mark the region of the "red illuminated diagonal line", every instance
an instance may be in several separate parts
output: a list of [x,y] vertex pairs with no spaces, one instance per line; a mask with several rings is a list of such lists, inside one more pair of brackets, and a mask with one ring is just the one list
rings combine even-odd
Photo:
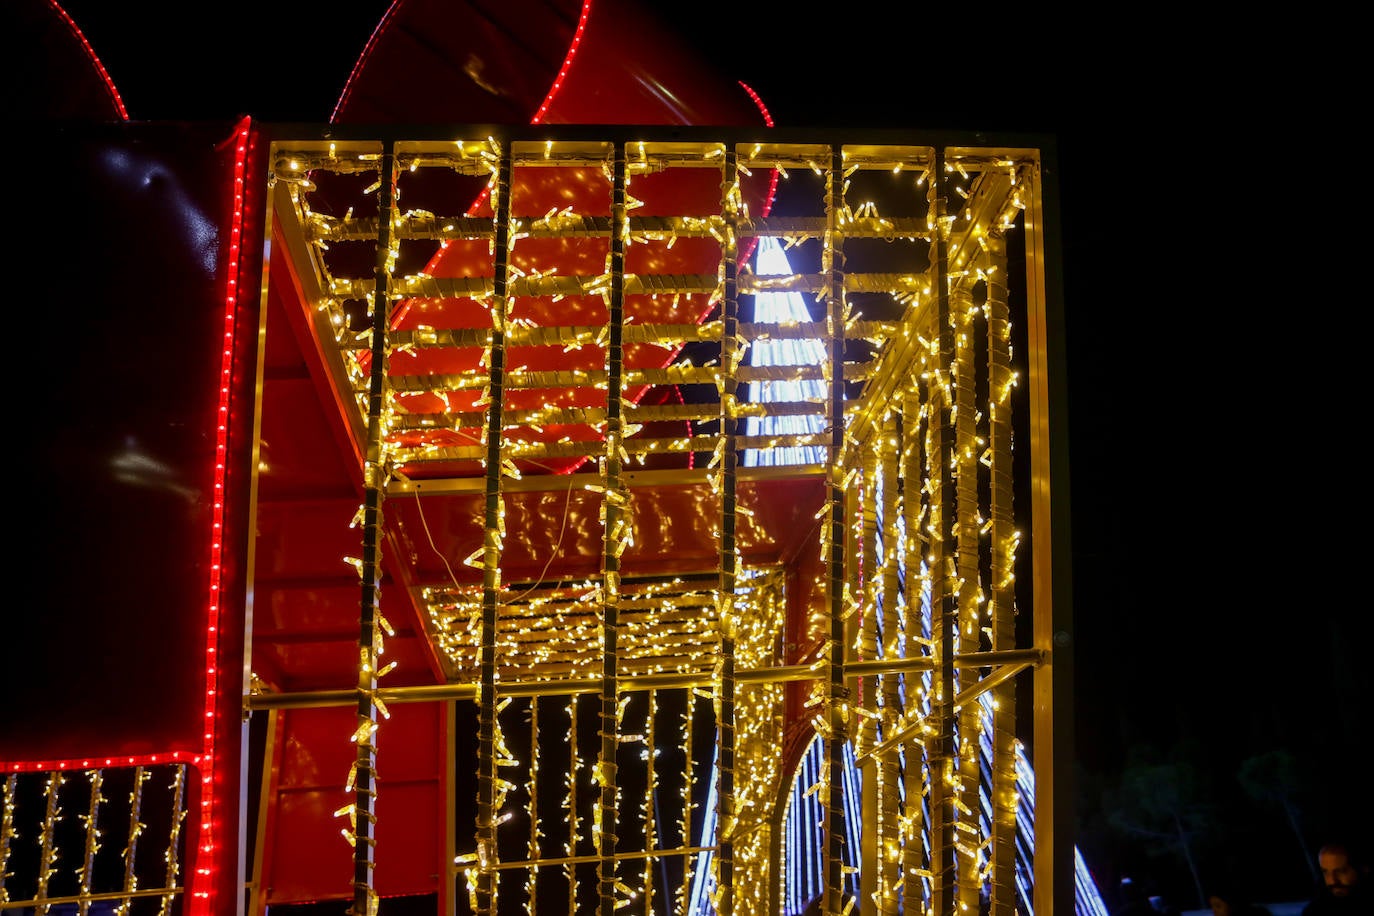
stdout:
[[128,115],[118,91],[112,80],[95,52],[76,23],[55,0],[49,0],[50,5],[66,25],[84,49],[92,65],[104,83],[118,113],[122,120],[128,120]]

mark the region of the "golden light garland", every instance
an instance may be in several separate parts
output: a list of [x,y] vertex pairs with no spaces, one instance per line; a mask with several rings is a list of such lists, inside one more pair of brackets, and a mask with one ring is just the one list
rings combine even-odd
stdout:
[[[595,759],[578,757],[577,692],[569,696],[566,869],[570,909],[575,905],[579,839],[595,850],[603,906],[653,898],[656,814],[652,809],[658,692],[648,691],[647,791],[637,806],[622,807],[616,748],[625,742],[626,679],[668,673],[699,679],[712,703],[724,755],[713,871],[718,913],[765,912],[752,889],[767,884],[775,792],[781,686],[737,681],[737,667],[771,668],[784,606],[768,576],[742,564],[731,538],[745,511],[734,503],[735,458],[740,450],[819,446],[828,449],[828,499],[818,515],[823,575],[811,587],[829,603],[811,609],[811,629],[822,641],[812,693],[816,730],[831,747],[816,792],[836,812],[838,748],[850,735],[874,777],[865,811],[875,818],[874,873],[863,878],[883,913],[916,898],[973,907],[985,881],[1011,886],[1006,824],[1016,821],[1011,778],[1010,682],[998,687],[989,721],[976,700],[981,676],[960,657],[1013,647],[1015,535],[1010,523],[1010,397],[1014,388],[1001,242],[1034,192],[1035,166],[1019,156],[934,153],[928,148],[626,143],[555,143],[517,151],[485,138],[402,149],[397,164],[487,176],[493,220],[387,210],[376,220],[312,211],[312,170],[363,173],[382,162],[373,152],[305,151],[276,168],[317,251],[321,308],[336,333],[344,390],[378,425],[386,473],[442,462],[475,461],[486,474],[488,505],[483,544],[463,561],[484,577],[424,589],[434,639],[457,677],[480,677],[484,720],[478,851],[461,859],[476,907],[494,906],[495,838],[507,793],[521,782],[496,776],[497,767],[523,772],[528,814],[526,901],[531,913],[543,855],[538,828],[539,754],[520,764],[505,746],[495,685],[600,681],[600,750]],[[501,582],[506,486],[533,462],[583,458],[594,465],[603,550],[601,575],[584,583]],[[700,587],[673,577],[628,582],[618,564],[637,541],[622,472],[647,456],[674,452],[710,453],[705,480],[721,506],[719,583]],[[397,331],[385,352],[408,355],[439,349],[477,350],[483,372],[387,378],[380,407],[365,394],[386,327],[351,333],[344,303],[363,297],[377,316],[378,298],[471,298],[488,310],[491,328]],[[490,277],[396,276],[389,292],[366,293],[366,280],[329,274],[328,244],[377,238],[390,231],[384,270],[395,269],[399,239],[486,240],[495,265]],[[556,207],[540,215],[509,212],[510,174],[535,161],[598,173],[614,199],[609,218]],[[718,216],[638,216],[631,178],[674,167],[720,168],[723,192]],[[738,179],[769,167],[811,173],[823,181],[823,217],[751,218]],[[717,277],[635,276],[624,271],[624,251],[636,243],[671,246],[686,238],[712,239],[721,249]],[[585,277],[513,264],[520,241],[557,238],[609,240],[605,269]],[[740,240],[765,234],[821,250],[819,274],[755,277],[734,264]],[[749,326],[731,313],[740,294],[808,292],[826,312],[822,321]],[[702,297],[723,316],[698,325],[630,324],[620,310],[630,295]],[[523,298],[600,295],[609,307],[605,325],[543,327],[520,314]],[[863,240],[928,248],[929,267],[910,271],[850,271],[847,250]],[[503,363],[509,347],[602,348],[603,369],[545,370]],[[768,339],[826,340],[828,356],[815,366],[745,366],[750,344]],[[682,355],[662,368],[628,367],[620,352],[629,343],[677,348],[715,341],[721,356],[698,366]],[[915,188],[926,209],[883,216],[874,200],[849,198],[879,172]],[[660,384],[711,385],[716,404],[644,407],[623,396],[630,388]],[[747,381],[775,385],[815,379],[830,387],[826,399],[744,404],[734,387]],[[825,434],[737,435],[738,418],[789,415],[827,416]],[[556,402],[507,411],[506,392],[565,388],[593,391],[605,407]],[[998,828],[983,836],[975,799],[989,775],[979,752],[984,728],[991,728]],[[663,419],[719,420],[724,435],[639,438],[641,425]],[[681,834],[691,846],[693,698],[684,714]],[[928,658],[925,669],[845,674],[850,662],[896,663]],[[637,809],[643,850],[620,849],[622,819]],[[827,881],[832,910],[847,878],[832,843]],[[610,867],[620,855],[644,855],[635,888]],[[541,438],[545,426],[586,426],[589,440]],[[889,314],[867,320],[854,301],[880,295]],[[578,785],[585,771],[598,796],[585,823]],[[927,594],[935,609],[932,633],[923,632],[921,604]],[[977,365],[973,342],[988,341],[986,365]],[[362,647],[361,669],[376,668],[376,653]],[[530,728],[539,733],[538,699],[530,699]],[[990,506],[979,493],[980,475],[992,481]],[[361,723],[357,741],[371,741],[376,724]],[[986,402],[977,403],[978,378],[988,377]],[[931,800],[932,819],[923,820],[917,798]],[[685,857],[684,885],[692,884],[692,856]],[[688,906],[684,886],[675,899],[679,914]]]
[[[158,897],[161,911],[166,913],[181,892],[179,858],[184,810],[184,766],[148,766],[137,765],[76,770],[51,770],[8,774],[4,782],[3,816],[0,820],[0,902],[30,906],[42,912],[53,906],[74,906],[78,912],[88,912],[97,901],[113,901],[114,913],[129,913],[136,900]],[[156,865],[136,861],[138,839],[148,827],[141,819],[143,786],[154,772],[172,774],[169,822],[161,874],[154,875]],[[71,850],[60,846],[58,841],[72,832],[62,829],[64,787],[79,773],[90,790],[79,814],[81,845],[66,869],[61,865]],[[100,867],[103,839],[108,822],[118,823],[127,815],[118,881]],[[9,869],[14,845],[23,838],[29,838],[38,868],[31,874],[16,876]],[[106,790],[127,780],[131,783],[127,809],[111,803]],[[10,879],[22,878],[18,886]],[[18,899],[13,888],[20,887]]]

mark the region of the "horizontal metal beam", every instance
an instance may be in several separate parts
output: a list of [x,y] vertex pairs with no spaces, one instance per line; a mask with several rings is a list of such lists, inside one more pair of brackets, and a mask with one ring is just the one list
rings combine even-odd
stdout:
[[[338,706],[349,705],[356,701],[356,689],[253,694],[245,698],[245,709],[252,710]],[[386,704],[476,699],[476,683],[443,684],[379,689],[377,694]],[[1043,653],[1037,648],[966,654],[955,658],[955,667],[964,668],[1007,666],[1007,674],[983,679],[978,685],[1005,677],[1043,662]],[[601,689],[601,678],[566,679],[501,682],[501,696],[522,697],[591,693]],[[621,692],[654,689],[690,688],[712,684],[712,675],[703,673],[663,673],[619,678]],[[772,683],[815,679],[823,667],[824,663],[735,670],[736,683]],[[911,659],[859,661],[846,664],[846,674],[861,676],[931,669],[934,662],[929,656]]]

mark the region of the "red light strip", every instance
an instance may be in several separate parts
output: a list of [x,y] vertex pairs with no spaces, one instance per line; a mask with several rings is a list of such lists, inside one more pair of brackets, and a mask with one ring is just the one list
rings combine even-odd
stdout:
[[537,124],[541,123],[555,97],[559,91],[576,55],[586,28],[593,0],[583,0],[578,23],[573,38],[560,68],[542,104],[531,119],[531,124]]
[[235,351],[235,331],[242,238],[245,210],[245,179],[251,118],[240,120],[234,136],[233,209],[230,228],[219,400],[216,417],[216,442],[209,591],[207,611],[205,729],[200,768],[201,784],[197,867],[188,894],[191,914],[207,913],[214,884],[215,838],[215,734],[218,678],[217,659],[221,613],[225,492],[231,388]]
[[394,0],[381,19],[369,38],[362,52],[352,68],[344,89],[330,117],[330,122],[334,123],[345,105],[351,93],[355,78],[364,68],[365,63],[372,53],[377,44],[379,39],[402,4],[405,0]]
[[109,75],[94,50],[69,14],[54,0],[49,0],[50,6],[63,20],[74,36],[84,48],[93,66],[104,82],[118,112],[123,120],[128,120],[128,115],[118,91]]
[[[771,128],[775,126],[772,116],[760,96],[746,83],[739,81],[740,85],[750,97],[759,110],[763,118],[765,125]],[[771,169],[769,189],[762,207],[762,215],[766,217],[770,214],[772,206],[775,200],[779,176],[778,169]]]
[[151,765],[184,764],[199,765],[202,759],[201,755],[178,751],[168,753],[122,756],[30,761],[6,763],[2,766],[6,773],[19,773],[86,770],[92,768],[146,766]]
[[759,109],[764,120],[765,125],[769,127],[775,126],[774,122],[769,111],[759,95],[747,84],[739,80],[739,84],[751,98]]

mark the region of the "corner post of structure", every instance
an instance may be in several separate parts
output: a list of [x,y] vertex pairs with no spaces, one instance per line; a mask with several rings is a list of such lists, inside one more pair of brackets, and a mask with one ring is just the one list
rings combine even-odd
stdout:
[[1042,149],[1038,167],[1028,173],[1029,185],[1020,198],[1025,205],[1028,364],[1030,380],[1031,517],[1035,548],[1033,552],[1033,643],[1045,659],[1033,673],[1033,734],[1032,767],[1035,774],[1034,908],[1037,913],[1073,912],[1075,904],[1074,796],[1071,764],[1074,754],[1073,699],[1073,628],[1067,398],[1065,339],[1057,200],[1052,177],[1058,170],[1051,149]]

